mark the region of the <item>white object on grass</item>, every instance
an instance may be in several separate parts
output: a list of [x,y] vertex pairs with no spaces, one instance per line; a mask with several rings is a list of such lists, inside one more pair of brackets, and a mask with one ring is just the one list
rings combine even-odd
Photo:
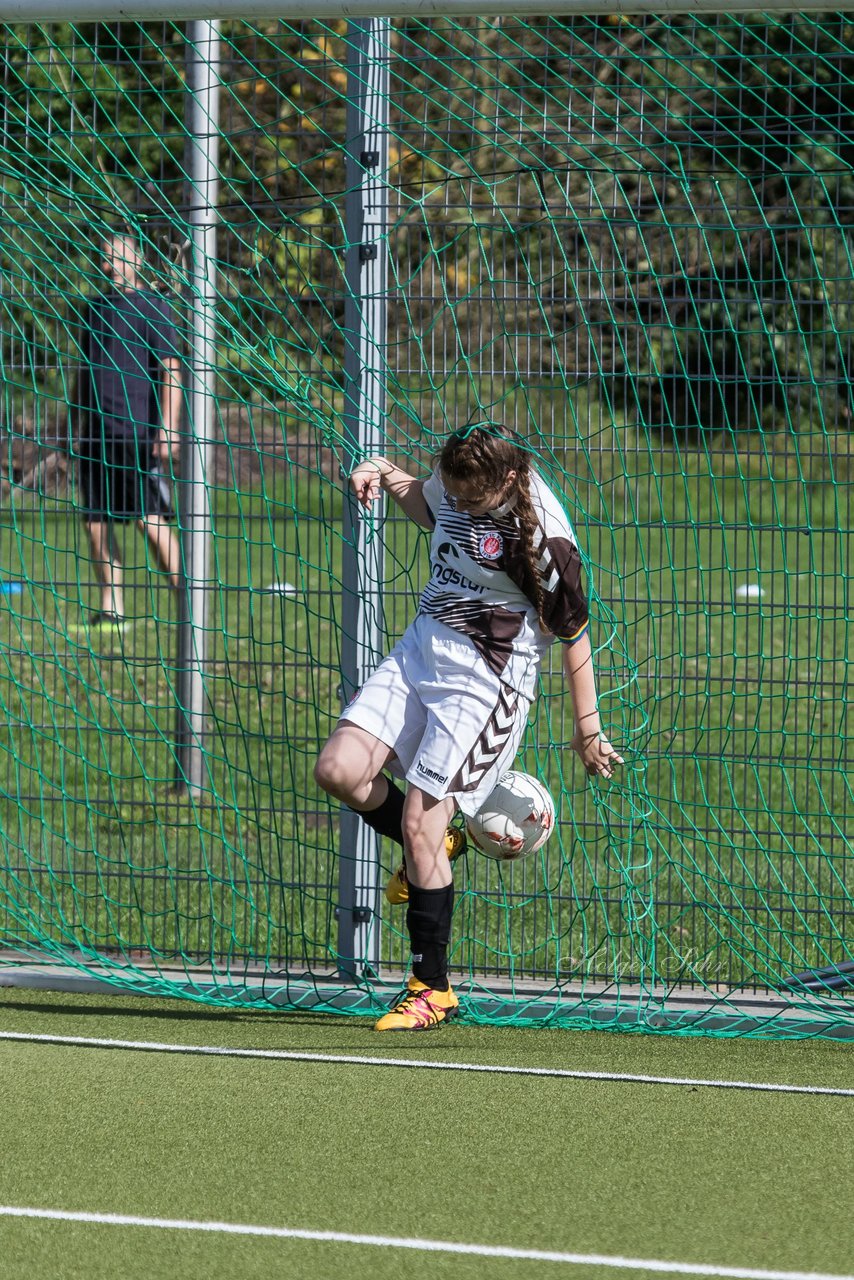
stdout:
[[290,582],[283,581],[281,582],[273,582],[263,589],[265,593],[280,595],[298,595],[298,588]]
[[736,598],[742,600],[758,600],[764,597],[766,593],[762,587],[757,583],[743,583],[736,588],[735,593]]

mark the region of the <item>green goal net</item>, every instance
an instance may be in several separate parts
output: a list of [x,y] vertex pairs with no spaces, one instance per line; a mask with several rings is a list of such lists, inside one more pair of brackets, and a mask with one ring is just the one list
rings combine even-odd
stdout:
[[[449,430],[483,416],[521,430],[564,499],[584,553],[604,728],[627,762],[617,782],[590,782],[570,751],[572,714],[554,650],[518,761],[553,793],[559,830],[538,854],[507,868],[470,852],[458,870],[451,970],[469,1020],[747,1034],[850,1036],[854,1030],[854,868],[849,710],[854,331],[854,77],[848,16],[741,15],[222,24],[215,73],[218,117],[205,105],[219,189],[202,188],[192,25],[174,23],[5,26],[0,169],[0,981],[93,982],[214,1002],[372,1012],[387,1003],[408,963],[404,918],[381,894],[399,850],[372,844],[313,784],[312,765],[352,683],[379,661],[412,616],[427,566],[425,537],[389,509],[367,522],[351,508],[341,479],[366,439],[400,462],[425,468]],[[125,230],[154,303],[172,316],[183,385],[183,455],[162,477],[175,500],[186,582],[171,587],[155,543],[130,524],[110,526],[106,555],[123,569],[125,630],[88,624],[102,602],[84,523],[77,424],[91,305],[104,293],[103,242]],[[197,228],[213,201],[218,219],[205,251]],[[211,359],[199,356],[199,332],[212,322]]]

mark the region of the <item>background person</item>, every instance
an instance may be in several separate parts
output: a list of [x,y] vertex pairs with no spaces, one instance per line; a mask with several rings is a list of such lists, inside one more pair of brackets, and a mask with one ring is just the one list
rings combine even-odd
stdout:
[[172,308],[166,299],[144,286],[139,274],[144,260],[133,236],[115,232],[103,242],[103,271],[112,283],[106,291],[88,300],[82,315],[82,360],[77,397],[78,419],[72,443],[76,455],[85,529],[90,543],[92,561],[100,588],[100,608],[87,620],[89,629],[123,629],[125,622],[122,566],[113,542],[112,527],[117,522],[132,522],[144,533],[158,568],[168,574],[170,585],[177,589],[181,581],[180,544],[169,522],[173,515],[170,487],[160,468],[178,456],[182,399],[180,342]]
[[[407,924],[412,948],[412,976],[399,1003],[376,1023],[377,1030],[426,1030],[452,1017],[459,1003],[449,984],[447,958],[454,893],[446,830],[457,808],[467,817],[476,813],[516,756],[534,695],[541,658],[555,639],[563,642],[563,663],[573,704],[575,728],[572,744],[590,774],[610,778],[621,758],[601,732],[580,558],[574,533],[557,497],[531,465],[529,452],[503,427],[486,425],[453,433],[443,448],[432,476],[420,480],[381,456],[357,465],[349,480],[359,502],[368,509],[384,489],[412,520],[431,531],[431,578],[421,597],[417,615],[395,647],[350,702],[315,764],[318,785],[358,812],[371,828],[403,845],[408,896]],[[395,757],[409,784],[405,796],[383,771]]]

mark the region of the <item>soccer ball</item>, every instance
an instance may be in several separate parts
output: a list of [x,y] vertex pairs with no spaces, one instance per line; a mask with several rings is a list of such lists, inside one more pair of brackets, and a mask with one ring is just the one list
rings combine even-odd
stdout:
[[525,773],[512,770],[505,773],[478,812],[466,822],[469,837],[480,852],[491,858],[505,862],[518,860],[541,848],[555,828],[555,808],[550,794],[537,779]]

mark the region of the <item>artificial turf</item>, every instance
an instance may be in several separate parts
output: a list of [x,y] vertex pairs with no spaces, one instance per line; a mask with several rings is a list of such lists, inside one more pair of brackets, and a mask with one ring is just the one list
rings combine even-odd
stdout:
[[[854,1233],[844,1205],[854,1172],[854,1099],[582,1080],[485,1075],[321,1063],[213,1058],[0,1041],[0,1205],[19,1205],[425,1238],[746,1267],[849,1273]],[[239,1014],[131,999],[106,1000],[17,990],[0,992],[0,1031],[546,1066],[849,1087],[851,1050],[839,1044],[696,1040],[615,1034],[453,1027],[431,1036],[381,1038],[360,1020],[304,1015]],[[491,1277],[622,1276],[622,1271],[514,1260],[433,1255],[365,1247],[0,1218],[2,1280],[165,1276],[170,1280],[271,1277]]]

